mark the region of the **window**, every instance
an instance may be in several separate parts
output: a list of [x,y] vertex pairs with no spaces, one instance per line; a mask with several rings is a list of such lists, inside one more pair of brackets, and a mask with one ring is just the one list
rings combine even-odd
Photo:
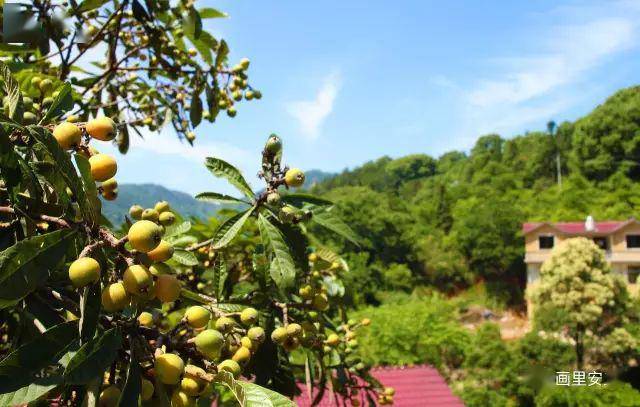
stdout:
[[605,237],[594,237],[593,240],[596,245],[601,249],[607,251],[609,247],[608,246],[608,239]]
[[631,284],[636,284],[638,277],[640,274],[640,267],[629,267],[627,275],[628,275],[628,282]]
[[539,236],[539,248],[542,249],[552,249],[554,246],[554,236]]
[[627,248],[640,248],[640,235],[626,235],[626,242]]

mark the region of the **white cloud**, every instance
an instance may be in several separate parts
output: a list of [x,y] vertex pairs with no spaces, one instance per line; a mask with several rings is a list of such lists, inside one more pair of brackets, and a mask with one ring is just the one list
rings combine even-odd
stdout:
[[533,27],[546,34],[534,37],[535,43],[521,45],[521,56],[494,58],[479,62],[488,64],[493,73],[475,80],[471,85],[464,86],[444,76],[431,77],[431,83],[453,93],[458,100],[461,118],[456,127],[456,148],[468,148],[479,134],[494,132],[506,135],[521,131],[528,126],[538,126],[573,107],[598,87],[598,83],[590,82],[599,69],[613,61],[625,52],[637,46],[640,32],[640,7],[636,4],[620,1],[601,4],[591,7],[558,7],[540,16],[542,21],[556,20],[561,22],[554,25]]
[[177,135],[171,129],[160,133],[155,133],[147,131],[143,132],[144,140],[131,131],[131,149],[143,149],[158,154],[179,156],[199,164],[204,163],[205,158],[210,156],[225,157],[226,161],[239,164],[245,161],[251,157],[249,152],[226,143],[216,142],[208,142],[205,140],[196,140],[195,145],[191,146],[188,142],[178,139]]
[[510,68],[502,79],[481,81],[467,96],[468,103],[478,107],[490,107],[505,103],[521,103],[545,95],[561,86],[579,81],[585,73],[601,64],[614,55],[629,48],[634,45],[635,24],[632,20],[620,18],[603,18],[576,25],[561,26],[552,31],[553,44],[548,52],[541,55],[522,58],[508,58],[495,61]]
[[322,85],[316,95],[315,99],[303,101],[296,101],[288,103],[287,108],[288,113],[298,120],[302,135],[310,139],[316,139],[319,137],[322,125],[333,109],[335,100],[341,85],[341,77],[336,71],[325,78]]

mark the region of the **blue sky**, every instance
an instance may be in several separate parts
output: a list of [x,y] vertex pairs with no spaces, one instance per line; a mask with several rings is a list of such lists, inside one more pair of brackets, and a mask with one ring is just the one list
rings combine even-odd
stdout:
[[[153,182],[191,193],[212,190],[229,193],[234,191],[208,174],[201,163],[206,156],[220,156],[241,168],[256,188],[261,187],[256,179],[261,146],[272,131],[284,138],[286,163],[300,168],[339,171],[385,155],[395,157],[418,152],[437,156],[452,149],[469,150],[478,136],[494,131],[508,138],[529,130],[542,130],[548,120],[572,120],[585,114],[619,88],[638,84],[640,31],[640,3],[631,1],[481,1],[313,1],[199,0],[198,7],[212,6],[228,13],[230,18],[206,20],[205,27],[230,43],[232,62],[246,56],[251,59],[250,80],[264,95],[260,101],[239,104],[237,118],[222,117],[216,124],[202,123],[196,130],[197,140],[195,148],[179,142],[173,133],[149,134],[144,141],[135,139],[130,153],[119,158],[119,182]],[[97,145],[102,152],[115,152],[113,148]]]

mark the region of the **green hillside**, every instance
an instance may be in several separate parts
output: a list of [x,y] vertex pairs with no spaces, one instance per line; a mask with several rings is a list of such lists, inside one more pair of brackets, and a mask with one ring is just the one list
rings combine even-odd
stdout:
[[134,204],[138,204],[144,207],[151,207],[157,202],[163,200],[170,202],[173,208],[183,216],[192,216],[203,219],[210,217],[215,215],[220,206],[215,204],[198,201],[188,194],[183,192],[168,189],[162,186],[154,184],[121,184],[118,188],[118,198],[113,201],[103,201],[103,214],[115,225],[120,224],[123,220],[123,216],[128,213],[129,208]]
[[[483,279],[506,301],[521,303],[525,276],[521,223],[530,220],[583,220],[590,214],[597,220],[640,217],[640,106],[640,87],[631,87],[618,92],[577,122],[564,122],[550,132],[545,128],[506,139],[496,134],[480,136],[470,152],[451,151],[436,158],[421,153],[395,159],[385,157],[372,161],[319,183],[312,190],[334,200],[342,216],[364,239],[364,249],[358,249],[345,241],[333,240],[334,247],[347,255],[352,266],[353,302],[375,302],[374,293],[381,288],[409,290],[419,284],[432,285],[445,290],[456,290]],[[558,185],[556,170],[556,155],[560,156],[562,185]]]

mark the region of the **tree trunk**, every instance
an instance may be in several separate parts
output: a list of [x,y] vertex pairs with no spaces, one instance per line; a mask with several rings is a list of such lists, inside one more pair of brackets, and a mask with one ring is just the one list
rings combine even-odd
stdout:
[[580,371],[582,370],[584,362],[584,342],[583,344],[584,336],[584,328],[582,325],[578,325],[576,329],[575,342],[576,358],[577,370]]

